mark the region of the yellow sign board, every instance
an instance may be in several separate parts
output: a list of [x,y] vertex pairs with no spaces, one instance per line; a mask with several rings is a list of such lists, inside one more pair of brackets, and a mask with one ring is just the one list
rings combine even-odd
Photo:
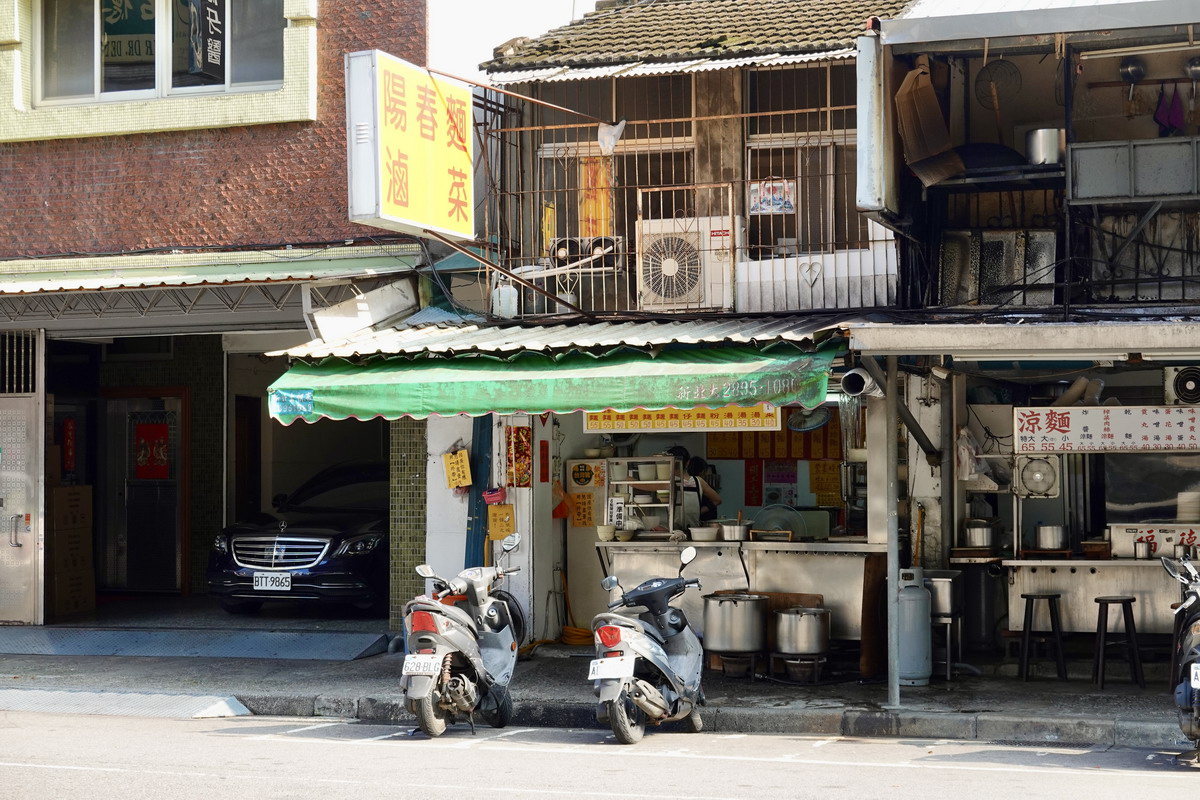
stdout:
[[684,410],[671,408],[653,411],[641,410],[626,412],[609,411],[586,414],[584,431],[590,433],[601,433],[662,430],[709,431],[769,431],[781,429],[780,407],[767,403],[749,407],[729,406],[714,409],[698,408]]
[[493,540],[501,540],[516,531],[514,508],[513,504],[494,504],[488,506],[488,539]]
[[464,450],[443,454],[443,459],[447,483],[447,488],[456,488],[464,486],[470,486],[472,482],[468,451]]
[[472,96],[470,89],[435,77],[425,69],[377,50],[351,53],[346,58],[350,185],[350,220],[416,235],[431,231],[453,238],[472,239],[475,234],[474,224]]

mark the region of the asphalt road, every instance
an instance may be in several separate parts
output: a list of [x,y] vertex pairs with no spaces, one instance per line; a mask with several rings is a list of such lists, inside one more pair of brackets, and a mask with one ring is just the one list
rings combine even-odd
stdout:
[[480,729],[474,737],[466,726],[456,726],[433,741],[407,727],[334,721],[252,717],[200,720],[83,716],[7,712],[0,715],[0,798],[167,798],[171,800],[297,798],[525,798],[572,797],[614,800],[676,798],[703,800],[790,798],[969,798],[1055,797],[1088,798],[1168,797],[1168,792],[1193,792],[1200,783],[1200,770],[1178,765],[1170,753],[1138,749],[1013,746],[979,742],[666,732],[650,732],[638,746],[619,746],[608,731],[540,728]]

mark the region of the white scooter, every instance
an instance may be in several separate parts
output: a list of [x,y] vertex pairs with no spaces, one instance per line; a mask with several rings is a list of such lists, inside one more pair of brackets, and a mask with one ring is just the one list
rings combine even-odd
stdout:
[[[525,619],[515,599],[506,592],[492,589],[492,584],[521,568],[482,567],[468,568],[449,581],[436,575],[430,566],[423,564],[415,568],[418,575],[435,580],[435,594],[418,596],[405,605],[405,651],[402,685],[407,709],[416,716],[419,728],[429,737],[441,736],[448,724],[465,719],[474,731],[474,712],[495,728],[505,727],[514,712],[508,689],[517,658],[518,645],[524,639]],[[505,553],[517,545],[514,537],[504,543]]]
[[[589,672],[598,700],[596,715],[600,723],[608,723],[619,742],[632,745],[643,737],[647,721],[654,725],[677,720],[686,720],[689,731],[699,732],[703,725],[698,709],[705,702],[700,683],[704,650],[681,609],[668,604],[691,586],[700,587],[699,580],[682,578],[683,568],[696,558],[696,548],[688,546],[681,551],[679,577],[653,578],[622,594],[620,599],[609,604],[610,612],[597,614],[592,624],[598,657],[591,662]],[[620,607],[642,607],[646,609],[636,618],[610,611]],[[610,591],[621,587],[616,576],[609,576],[602,581],[603,589]]]

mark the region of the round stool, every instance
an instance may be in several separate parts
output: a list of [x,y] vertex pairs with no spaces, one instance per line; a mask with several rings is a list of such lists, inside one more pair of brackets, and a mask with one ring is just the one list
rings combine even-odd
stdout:
[[1048,639],[1052,639],[1054,643],[1058,680],[1068,680],[1063,647],[1061,623],[1058,603],[1061,597],[1061,593],[1024,593],[1020,596],[1025,600],[1022,639],[1019,672],[1021,679],[1025,681],[1029,680],[1029,665],[1031,649],[1035,635],[1032,629],[1035,604],[1040,600],[1046,601],[1049,614],[1051,629]]
[[[1132,606],[1136,598],[1129,596],[1101,596],[1093,599],[1098,605],[1098,610],[1092,679],[1100,689],[1104,688],[1106,657],[1106,651],[1109,646],[1125,644],[1131,679],[1144,689],[1145,683],[1137,640]],[[1122,610],[1125,639],[1121,640],[1108,641],[1107,636],[1109,605],[1119,604]]]

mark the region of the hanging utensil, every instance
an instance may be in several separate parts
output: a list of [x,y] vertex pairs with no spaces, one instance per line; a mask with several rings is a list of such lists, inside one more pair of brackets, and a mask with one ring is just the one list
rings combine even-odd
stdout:
[[984,65],[980,70],[974,83],[976,99],[982,107],[994,111],[998,142],[1004,144],[1003,129],[1001,119],[1001,105],[1011,99],[1019,92],[1022,82],[1020,70],[1010,61],[1000,58]]
[[1120,78],[1130,84],[1128,102],[1132,102],[1135,85],[1145,76],[1145,62],[1140,57],[1134,56],[1128,56],[1121,61],[1119,68]]
[[1184,70],[1186,76],[1191,80],[1191,92],[1189,96],[1188,107],[1189,113],[1194,113],[1197,87],[1197,81],[1200,81],[1200,56],[1190,58],[1186,63]]

